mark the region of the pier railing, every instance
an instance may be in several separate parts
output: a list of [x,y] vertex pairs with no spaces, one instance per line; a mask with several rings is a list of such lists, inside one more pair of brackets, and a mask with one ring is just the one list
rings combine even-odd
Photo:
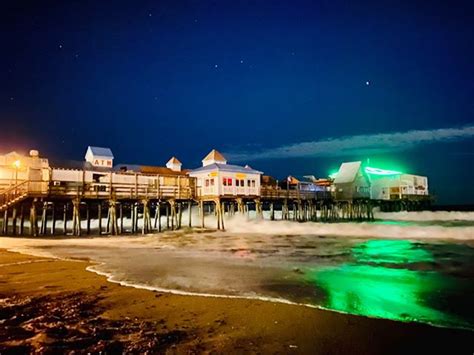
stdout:
[[76,197],[88,199],[170,199],[185,200],[193,198],[194,193],[192,184],[188,186],[174,185],[157,185],[137,183],[78,183],[72,182],[66,183],[62,182],[58,184],[51,184],[49,194],[52,197]]
[[261,189],[261,197],[267,199],[286,199],[309,200],[317,200],[330,199],[331,197],[330,192],[322,191],[308,191],[296,189],[281,189],[280,187],[262,186]]
[[29,181],[22,181],[8,188],[1,191],[0,194],[0,211],[3,210],[11,205],[24,198],[28,195]]
[[188,200],[194,198],[195,194],[195,188],[194,179],[188,178],[169,177],[160,175],[156,179],[147,181],[146,183],[136,181],[132,183],[126,182],[88,182],[27,180],[5,186],[0,191],[0,210],[13,204],[21,199],[28,197],[44,197],[65,198],[98,199],[165,199]]

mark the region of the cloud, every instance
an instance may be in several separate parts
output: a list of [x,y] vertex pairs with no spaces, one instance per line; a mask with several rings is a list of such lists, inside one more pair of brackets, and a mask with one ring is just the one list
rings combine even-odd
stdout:
[[388,152],[407,149],[416,146],[430,143],[454,141],[471,138],[474,136],[474,126],[467,126],[462,128],[448,128],[429,130],[414,130],[403,132],[373,134],[369,135],[358,135],[335,138],[330,138],[322,140],[291,144],[269,149],[254,151],[226,152],[225,156],[230,160],[236,161],[283,158],[291,158],[325,156],[341,156],[359,154]]

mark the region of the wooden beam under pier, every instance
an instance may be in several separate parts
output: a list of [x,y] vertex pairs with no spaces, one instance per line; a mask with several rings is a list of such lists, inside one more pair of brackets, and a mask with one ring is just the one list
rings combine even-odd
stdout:
[[42,209],[41,224],[40,231],[40,235],[44,236],[45,234],[46,236],[47,224],[47,218],[48,204],[47,202],[43,202]]
[[75,198],[72,202],[73,206],[72,225],[73,223],[72,234],[75,236],[81,236],[81,226],[80,211],[80,207],[81,203],[79,198]]
[[2,234],[4,235],[8,235],[8,208],[6,208],[4,212],[3,221],[2,230]]
[[205,218],[204,201],[202,200],[198,203],[200,203],[200,211],[201,215],[200,213],[201,219],[201,227],[204,228],[205,228]]
[[19,234],[22,235],[23,235],[24,231],[24,205],[22,202],[20,205],[20,217]]
[[100,201],[97,205],[98,209],[98,214],[97,212],[98,218],[98,235],[101,235],[102,233],[102,204]]
[[188,227],[191,228],[192,226],[192,201],[188,201]]
[[90,208],[89,204],[87,201],[86,203],[86,234],[89,235],[90,235],[91,227]]
[[12,235],[16,235],[17,229],[17,208],[15,207],[13,207],[12,216]]
[[120,223],[120,227],[119,234],[123,234],[124,233],[123,214],[123,203],[120,203],[119,206],[119,213]]
[[67,233],[67,210],[68,206],[67,202],[65,202],[63,208],[63,235],[66,235]]
[[54,202],[52,202],[51,205],[51,224],[50,233],[53,237],[55,235],[56,225],[56,206]]
[[36,199],[34,199],[31,205],[30,212],[30,235],[33,236],[38,236],[38,229],[37,218],[36,203]]

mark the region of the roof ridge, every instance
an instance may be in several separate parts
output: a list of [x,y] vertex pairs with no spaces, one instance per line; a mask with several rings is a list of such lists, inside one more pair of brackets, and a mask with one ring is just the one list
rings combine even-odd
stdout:
[[183,164],[174,156],[172,156],[167,163],[168,165],[168,163],[179,164]]
[[205,161],[211,160],[218,161],[222,161],[226,162],[227,161],[223,155],[215,149],[210,150],[212,151],[202,160]]

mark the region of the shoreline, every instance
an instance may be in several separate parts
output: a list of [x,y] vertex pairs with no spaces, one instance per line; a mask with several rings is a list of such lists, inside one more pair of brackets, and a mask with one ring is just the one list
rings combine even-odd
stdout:
[[[164,293],[181,296],[230,299],[235,299],[266,302],[289,305],[314,309],[346,315],[378,320],[390,320],[386,318],[374,317],[366,315],[358,315],[307,303],[300,303],[283,298],[268,297],[262,296],[252,296],[230,295],[204,293],[188,291],[184,291],[176,289],[168,289],[160,287],[133,283],[114,279],[114,276],[109,273],[93,269],[97,266],[103,265],[103,263],[95,262],[88,258],[62,258],[51,254],[43,253],[33,253],[24,251],[20,249],[17,250],[0,248],[0,251],[2,251],[40,258],[54,259],[64,261],[84,263],[89,264],[85,268],[86,271],[105,278],[107,282],[115,284],[124,287],[129,287],[144,291]],[[474,332],[474,330],[467,327],[457,326],[449,326],[415,320],[407,321],[398,320],[395,322],[408,324],[412,323],[426,325],[433,327],[444,329],[449,329]],[[96,238],[104,236],[91,236],[88,238]],[[65,239],[78,239],[74,237],[69,238],[65,237]],[[20,263],[10,264],[13,265],[19,265]],[[30,261],[32,263],[38,261]],[[136,236],[141,238],[141,235]]]
[[[108,337],[95,334],[89,335],[90,346],[86,349],[114,349],[113,346],[132,351],[133,344],[142,344],[140,350],[227,353],[231,352],[310,353],[334,353],[354,351],[367,353],[396,352],[416,349],[437,351],[446,341],[456,342],[456,348],[473,351],[469,343],[473,333],[467,330],[444,328],[418,323],[404,323],[381,319],[368,318],[297,305],[251,299],[178,295],[123,286],[107,281],[106,277],[85,270],[94,264],[84,261],[69,261],[36,257],[0,250],[0,300],[17,300],[17,306],[26,300],[32,300],[41,304],[58,300],[58,308],[63,309],[61,302],[68,304],[68,297],[80,294],[79,299],[91,299],[90,309],[95,316],[89,320],[94,323],[98,317],[104,322],[103,328],[107,329],[110,322],[123,328],[123,334],[119,331]],[[39,326],[32,338],[12,340],[21,333],[24,326],[19,324],[13,334],[0,332],[0,349],[27,345],[34,349],[54,346],[60,340],[49,333],[49,328]],[[66,325],[67,329],[79,328],[85,317],[78,317],[76,325]],[[61,349],[74,349],[73,345],[63,344]],[[0,306],[0,314],[5,313],[5,301]],[[39,315],[32,314],[26,323],[31,322]],[[8,325],[10,321],[3,316],[1,321]],[[61,319],[55,325],[60,328]],[[45,340],[38,343],[38,338]]]
[[[115,284],[124,287],[128,287],[151,292],[166,293],[181,296],[195,297],[231,299],[245,300],[266,302],[289,305],[330,312],[351,316],[377,320],[390,320],[386,318],[374,317],[366,315],[357,315],[341,311],[307,303],[300,303],[281,298],[276,298],[261,296],[253,296],[224,295],[204,293],[176,290],[178,289],[167,289],[155,286],[148,286],[139,284],[135,284],[125,281],[114,280],[112,275],[108,273],[96,270],[93,270],[94,266],[102,264],[89,262],[91,264],[84,269],[87,271],[106,278],[107,282]],[[446,329],[466,331],[474,332],[474,330],[467,327],[457,326],[448,327],[449,326],[426,322],[415,320],[408,320],[406,321],[398,320],[397,323],[407,324],[411,323],[425,325],[437,328]]]

